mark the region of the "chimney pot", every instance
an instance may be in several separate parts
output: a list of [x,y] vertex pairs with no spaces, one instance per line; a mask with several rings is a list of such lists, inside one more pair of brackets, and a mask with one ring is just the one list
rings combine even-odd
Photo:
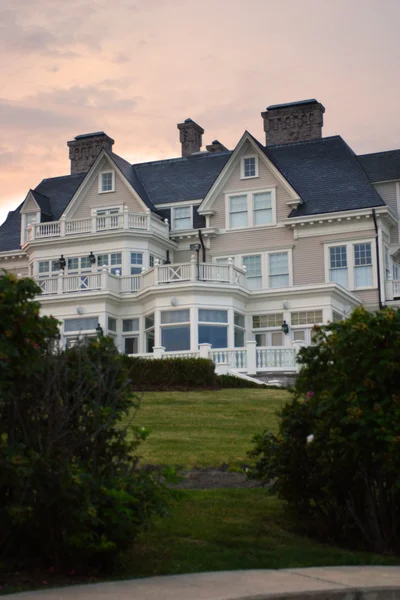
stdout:
[[202,144],[202,136],[204,133],[204,129],[192,120],[193,119],[187,118],[183,123],[179,123],[177,126],[180,132],[180,140],[182,147],[182,156],[189,156],[192,154],[200,152]]
[[71,161],[71,174],[84,173],[88,172],[102,149],[106,149],[108,152],[112,152],[112,147],[115,141],[102,131],[92,133],[79,135],[74,138],[74,140],[67,142],[69,149],[69,157]]
[[264,121],[264,129],[266,136],[266,145],[283,144],[322,138],[323,115],[325,111],[324,106],[315,99],[310,99],[297,102],[268,106],[265,112],[261,113]]

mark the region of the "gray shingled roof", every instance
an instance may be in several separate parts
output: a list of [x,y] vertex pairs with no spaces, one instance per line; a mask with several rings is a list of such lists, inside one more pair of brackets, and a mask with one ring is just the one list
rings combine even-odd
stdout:
[[77,174],[46,179],[44,179],[33,191],[38,192],[49,199],[50,209],[53,216],[53,220],[58,220],[61,216],[67,206],[85,177],[85,174]]
[[187,200],[203,199],[228,160],[232,153],[230,151],[202,154],[196,154],[191,156],[148,163],[136,164],[134,167],[151,201],[155,205]]
[[380,206],[385,204],[372,185],[353,152],[340,136],[334,136],[311,141],[281,145],[269,146],[263,151],[269,157],[303,200],[303,204],[289,214],[289,217],[294,217]]
[[138,176],[135,170],[135,167],[121,157],[114,153],[111,153],[110,155],[118,167],[132,186],[142,199],[145,203],[147,207],[154,211],[155,211],[155,208],[149,197]]
[[52,215],[49,198],[40,193],[36,190],[30,190],[30,191],[39,207],[41,212],[42,213],[49,216],[53,216]]
[[400,150],[392,150],[383,152],[367,154],[358,156],[358,160],[372,182],[378,182],[396,180],[400,180]]
[[10,211],[4,223],[0,227],[0,252],[20,249],[21,221],[20,209],[23,205],[23,201],[14,211]]

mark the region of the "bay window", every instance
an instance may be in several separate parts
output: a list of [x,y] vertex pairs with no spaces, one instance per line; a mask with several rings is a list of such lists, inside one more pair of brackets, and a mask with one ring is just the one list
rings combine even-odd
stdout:
[[190,309],[184,309],[182,310],[177,310],[161,312],[161,344],[165,347],[166,351],[190,350]]
[[143,253],[137,252],[131,252],[131,275],[136,275],[141,273],[142,272],[143,262]]
[[226,348],[228,343],[228,315],[226,310],[212,309],[199,309],[199,314],[198,319],[199,323],[198,328],[198,336],[199,344],[204,343],[209,343],[214,348]]

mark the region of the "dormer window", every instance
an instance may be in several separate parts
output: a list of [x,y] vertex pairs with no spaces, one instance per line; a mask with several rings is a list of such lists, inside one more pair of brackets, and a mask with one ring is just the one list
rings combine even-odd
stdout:
[[258,177],[258,157],[254,156],[246,157],[242,158],[241,171],[241,179],[248,178]]
[[115,192],[115,171],[106,171],[100,173],[99,178],[99,193]]
[[183,207],[179,207],[173,208],[172,229],[175,230],[184,230],[193,228],[193,212],[191,206],[185,206]]

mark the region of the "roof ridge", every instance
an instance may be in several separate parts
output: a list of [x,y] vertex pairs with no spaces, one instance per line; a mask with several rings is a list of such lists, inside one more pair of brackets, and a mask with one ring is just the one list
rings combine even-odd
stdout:
[[304,140],[300,141],[292,142],[277,144],[266,145],[265,148],[267,149],[269,148],[274,149],[280,147],[291,147],[301,145],[305,145],[315,143],[319,143],[335,139],[341,139],[344,141],[341,135],[337,134],[336,135],[318,138],[310,140]]
[[400,152],[400,149],[394,149],[390,150],[386,150],[377,152],[362,154],[357,155],[358,158],[363,158],[369,156],[375,156],[383,154],[387,154],[396,152]]
[[133,163],[132,166],[134,168],[143,166],[160,164],[164,163],[172,163],[182,161],[192,160],[202,158],[207,158],[219,156],[223,155],[232,154],[233,150],[227,150],[229,151],[213,152],[210,153],[205,151],[204,153],[189,155],[189,156],[170,158],[166,159],[162,159],[154,161],[150,161],[139,163]]

